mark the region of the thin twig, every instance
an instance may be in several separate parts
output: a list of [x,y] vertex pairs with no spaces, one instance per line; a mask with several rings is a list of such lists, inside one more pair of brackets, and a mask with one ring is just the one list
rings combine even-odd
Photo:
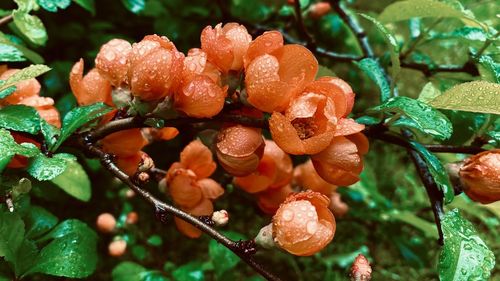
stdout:
[[483,46],[477,52],[474,56],[477,58],[479,58],[482,54],[489,46],[491,44],[500,36],[500,31],[496,31],[498,32],[491,38],[487,39]]
[[427,77],[431,76],[436,73],[441,72],[464,73],[468,73],[474,76],[480,75],[478,69],[473,62],[469,61],[463,65],[438,65],[432,66],[428,64],[419,63],[411,62],[401,62],[401,67],[406,68],[418,70],[422,72]]
[[8,23],[13,20],[13,17],[11,13],[10,15],[8,15],[0,19],[0,26],[1,26]]
[[253,255],[256,250],[254,240],[246,241],[234,241],[228,238],[216,230],[195,217],[173,206],[161,201],[145,190],[133,182],[130,177],[117,167],[113,161],[113,156],[103,151],[85,140],[88,138],[82,138],[80,144],[88,153],[100,159],[104,167],[108,170],[115,176],[130,187],[135,192],[154,207],[155,213],[159,220],[166,225],[167,221],[167,214],[177,217],[191,224],[214,239],[215,240],[229,249],[237,255],[257,272],[268,280],[280,281],[281,279],[265,269],[261,264],[254,259]]
[[303,38],[306,42],[306,47],[310,48],[311,49],[316,50],[316,44],[314,39],[312,35],[308,32],[303,19],[300,1],[296,0],[298,1],[294,1],[294,7],[296,20],[297,30],[301,38]]

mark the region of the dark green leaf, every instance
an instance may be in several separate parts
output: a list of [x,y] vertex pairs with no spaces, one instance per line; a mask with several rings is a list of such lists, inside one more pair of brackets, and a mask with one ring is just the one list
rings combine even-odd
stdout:
[[25,229],[24,224],[20,217],[17,213],[9,213],[0,211],[0,257],[4,257],[5,261],[15,262],[16,257],[18,250],[22,243],[24,238]]
[[149,245],[157,247],[162,245],[163,243],[161,236],[157,235],[153,235],[148,238],[147,242]]
[[71,4],[71,0],[37,0],[38,4],[43,8],[48,11],[53,12],[57,12],[58,8],[61,9],[65,9]]
[[461,217],[457,209],[455,209],[446,213],[442,221],[442,225],[444,237],[444,245],[440,255],[438,267],[440,279],[443,280],[463,281],[472,280],[489,280],[490,276],[490,271],[495,267],[495,257],[492,251],[486,245],[480,237],[470,222]]
[[21,144],[17,144],[11,135],[10,132],[4,129],[0,129],[0,156],[8,156],[17,154],[29,157],[32,157],[37,155],[40,153],[37,147],[32,144],[26,143]]
[[32,107],[27,106],[23,105],[11,105],[0,109],[0,127],[15,131],[24,132],[31,134],[37,134],[40,130],[40,118],[36,110]]
[[50,70],[52,69],[45,65],[30,65],[30,66],[22,69],[18,71],[5,80],[3,80],[0,84],[0,90],[2,90],[12,86],[18,83],[19,82],[33,78],[34,78],[45,73]]
[[39,64],[43,63],[44,59],[38,54],[34,52],[23,46],[11,41],[6,35],[1,32],[0,33],[0,43],[2,44],[11,46],[22,52],[24,56],[25,57],[34,63]]
[[448,139],[452,133],[452,124],[445,115],[426,104],[417,100],[402,96],[389,99],[386,103],[383,104],[368,110],[370,112],[374,112],[393,113],[402,115],[407,118],[400,118],[391,125],[396,126],[405,127],[411,129],[415,129],[427,134],[429,134],[440,140]]
[[119,264],[113,269],[112,274],[112,280],[115,281],[142,281],[141,274],[146,271],[146,269],[140,265],[132,262],[122,262]]
[[86,202],[90,200],[91,196],[91,184],[89,179],[85,171],[81,165],[76,161],[67,161],[67,168],[63,173],[56,177],[50,180],[55,184],[69,194],[74,197],[82,201]]
[[398,43],[396,39],[392,33],[381,23],[376,19],[364,14],[360,14],[361,16],[375,24],[377,28],[384,36],[385,41],[391,47],[389,48],[392,66],[392,77],[394,82],[396,81],[400,71],[401,67],[400,68],[399,52],[400,52]]
[[458,110],[474,112],[487,113],[500,114],[500,84],[483,81],[474,81],[457,85],[446,91],[441,95],[432,100],[430,104],[435,107],[445,109]]
[[97,239],[96,233],[84,223],[78,220],[71,219],[64,221],[47,234],[41,240],[51,240],[51,242],[41,250],[40,254],[35,264],[25,275],[36,273],[42,273],[50,275],[67,277],[72,278],[84,278],[92,274],[95,269],[97,261],[96,247]]
[[370,58],[366,58],[356,63],[356,64],[366,75],[376,83],[380,90],[380,99],[383,103],[390,98],[391,92],[391,88],[385,77],[384,71],[378,61],[374,59]]
[[4,98],[8,96],[14,92],[15,92],[17,88],[15,87],[17,86],[11,86],[9,87],[4,89],[0,91],[0,99]]
[[29,174],[40,181],[51,180],[63,173],[66,169],[68,165],[68,154],[60,153],[54,155],[50,158],[42,154],[38,155],[31,160],[28,166],[27,170]]
[[[209,244],[209,254],[211,259],[214,266],[216,276],[220,277],[226,272],[230,270],[236,266],[240,260],[240,258],[230,250],[225,247],[214,240],[211,240]],[[225,232],[224,234],[231,239],[236,240],[242,240],[245,238],[241,234],[233,232]]]
[[97,103],[87,106],[77,107],[73,109],[65,115],[62,124],[61,134],[56,143],[51,149],[51,151],[55,151],[69,136],[81,127],[91,121],[102,116],[107,113],[111,111],[111,108],[103,103]]
[[37,45],[45,45],[48,38],[47,33],[45,27],[40,19],[36,16],[28,14],[28,13],[16,10],[12,13],[13,17],[14,23],[19,30],[33,43]]
[[190,262],[190,263],[183,265],[179,267],[174,271],[173,270],[172,275],[176,281],[201,281],[205,280],[203,271],[202,270],[202,263],[198,262]]
[[26,226],[26,238],[32,239],[36,239],[47,232],[55,226],[58,222],[58,218],[44,208],[37,206],[31,206],[27,214],[24,219]]
[[394,210],[386,214],[389,218],[397,220],[408,224],[422,231],[426,235],[431,238],[437,239],[439,238],[436,226],[432,221],[432,223],[419,217],[413,213],[409,211],[402,211]]
[[38,256],[38,249],[34,241],[24,238],[18,250],[14,263],[15,272],[16,276],[20,276],[30,269],[33,265]]
[[27,60],[23,57],[23,53],[19,50],[13,46],[5,44],[0,43],[0,62],[12,62],[23,61]]
[[445,203],[451,203],[453,200],[455,195],[447,173],[445,169],[437,157],[430,152],[422,145],[414,141],[410,141],[410,143],[415,150],[419,152],[419,153],[423,158],[427,164],[430,172],[434,179],[439,189],[443,192],[444,198]]
[[93,15],[95,15],[95,0],[72,0],[76,3],[82,7],[87,10]]
[[122,0],[123,5],[130,11],[133,13],[137,14],[144,10],[145,6],[145,0]]
[[40,119],[40,125],[41,131],[44,137],[44,139],[47,145],[47,147],[51,147],[52,146],[57,142],[57,138],[60,134],[60,130],[56,127],[50,124],[43,119]]

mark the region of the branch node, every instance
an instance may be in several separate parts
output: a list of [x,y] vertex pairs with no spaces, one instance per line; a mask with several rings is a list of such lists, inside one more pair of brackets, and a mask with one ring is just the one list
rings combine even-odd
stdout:
[[236,250],[244,254],[245,255],[254,255],[257,251],[257,245],[253,239],[249,240],[242,240],[236,241],[234,246]]

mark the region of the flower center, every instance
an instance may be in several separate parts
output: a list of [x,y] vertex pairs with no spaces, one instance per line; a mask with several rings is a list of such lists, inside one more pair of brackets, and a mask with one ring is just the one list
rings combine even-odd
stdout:
[[315,123],[313,117],[308,117],[310,118],[299,118],[295,119],[291,122],[301,140],[307,139],[315,135],[316,130],[317,131],[318,127]]

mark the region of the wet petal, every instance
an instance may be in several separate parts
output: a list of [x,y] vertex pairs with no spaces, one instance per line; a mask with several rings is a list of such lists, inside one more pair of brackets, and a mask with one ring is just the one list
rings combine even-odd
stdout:
[[201,118],[209,118],[219,114],[223,107],[227,88],[221,88],[212,80],[208,76],[202,75],[196,75],[193,79],[183,86],[181,90],[175,94],[174,103],[176,109],[183,112],[190,117]]
[[277,175],[277,169],[276,164],[273,158],[264,155],[259,163],[256,171],[251,174],[247,176],[234,178],[234,183],[245,191],[249,193],[254,193],[266,190],[275,180]]
[[355,120],[348,118],[340,118],[338,122],[335,131],[335,136],[343,136],[352,135],[360,132],[364,130],[365,126],[362,124],[357,123]]
[[104,151],[119,156],[125,157],[134,155],[144,147],[148,142],[142,134],[140,129],[127,129],[129,130],[120,131],[109,135],[104,138],[101,142]]
[[263,34],[257,37],[254,41],[250,43],[248,50],[244,57],[244,64],[245,70],[251,62],[256,58],[262,55],[271,53],[272,52],[283,46],[283,38],[282,34],[278,31],[268,31]]
[[173,201],[178,205],[184,208],[191,208],[197,205],[201,201],[203,196],[202,191],[196,180],[196,175],[192,171],[184,169],[176,169],[172,171],[169,170],[169,175],[167,181],[168,188],[169,192],[172,197]]
[[101,46],[100,50],[95,59],[95,65],[100,74],[110,81],[112,85],[117,87],[126,82],[128,67],[128,57],[132,49],[131,45],[128,41],[121,39],[112,39],[106,43]]

